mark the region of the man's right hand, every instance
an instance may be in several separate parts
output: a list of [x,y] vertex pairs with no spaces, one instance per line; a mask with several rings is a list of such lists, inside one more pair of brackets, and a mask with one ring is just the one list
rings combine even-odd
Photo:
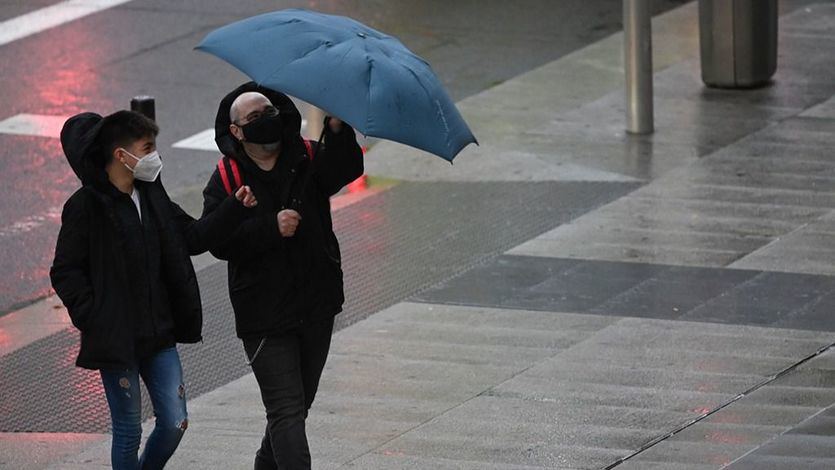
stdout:
[[250,208],[257,206],[257,200],[254,194],[249,186],[242,186],[236,191],[235,195],[236,199],[242,203],[245,207]]
[[301,219],[300,215],[297,211],[290,209],[280,211],[277,215],[277,220],[280,234],[284,237],[293,237]]

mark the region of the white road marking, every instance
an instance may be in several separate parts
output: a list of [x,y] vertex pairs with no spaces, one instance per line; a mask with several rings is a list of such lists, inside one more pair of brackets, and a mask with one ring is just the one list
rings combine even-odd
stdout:
[[[219,151],[215,142],[215,131],[213,127],[176,142],[171,146],[174,148],[179,148],[215,152]],[[301,129],[302,133],[306,129],[307,121],[303,118],[301,125]]]
[[214,139],[215,135],[215,130],[212,128],[200,132],[177,142],[172,145],[173,148],[180,148],[215,152],[219,151]]
[[104,10],[126,3],[132,0],[68,0],[27,13],[0,23],[0,46],[89,15]]
[[132,0],[65,0],[65,1],[18,16],[0,23],[0,46],[69,22],[103,10],[127,3]]
[[61,128],[68,117],[64,116],[39,115],[35,114],[19,114],[0,122],[0,133],[8,134],[59,138]]

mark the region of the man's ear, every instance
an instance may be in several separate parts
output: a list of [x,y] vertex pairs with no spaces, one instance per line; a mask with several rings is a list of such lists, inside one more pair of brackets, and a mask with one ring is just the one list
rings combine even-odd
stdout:
[[230,133],[239,141],[243,141],[243,133],[240,127],[233,123],[229,125],[229,127]]

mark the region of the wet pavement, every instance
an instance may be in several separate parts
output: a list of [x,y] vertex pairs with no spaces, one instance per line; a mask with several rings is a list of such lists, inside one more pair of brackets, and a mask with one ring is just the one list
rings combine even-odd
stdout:
[[828,276],[756,271],[750,270],[688,267],[651,264],[519,256],[503,256],[418,295],[416,299],[428,303],[493,307],[560,312],[565,311],[594,314],[779,327],[823,331],[835,331],[835,319],[830,314],[835,308],[835,278]]
[[[487,183],[452,184],[448,183],[420,184],[405,183],[336,212],[333,225],[340,235],[348,299],[335,327],[341,329],[431,286],[442,279],[452,277],[548,229],[617,198],[635,189],[635,184],[613,183],[554,183],[495,185]],[[31,396],[42,392],[44,381],[48,382],[48,401],[0,399],[0,432],[107,432],[110,424],[102,387],[97,373],[73,367],[78,350],[79,335],[73,328],[65,330],[34,342],[0,358],[0,370],[4,371],[0,388],[4,397]],[[238,339],[234,337],[234,323],[226,287],[226,264],[218,263],[200,271],[199,278],[204,305],[204,342],[198,345],[185,345],[180,348],[184,369],[189,371],[188,388],[190,397],[199,396],[249,373]],[[483,222],[494,217],[504,219],[508,229],[492,233],[484,232]],[[144,400],[145,417],[151,416],[150,402]],[[448,229],[449,220],[459,220],[453,232]],[[440,208],[444,208],[444,217],[432,217]],[[557,199],[560,204],[544,204]],[[424,221],[416,227],[411,221]]]
[[[60,118],[91,109],[105,114],[127,106],[132,96],[147,94],[157,97],[157,119],[162,129],[159,139],[160,149],[166,160],[165,184],[175,196],[192,187],[204,185],[216,163],[215,154],[170,146],[212,126],[218,100],[245,79],[240,73],[215,58],[191,50],[210,30],[238,19],[279,8],[311,6],[325,12],[349,15],[396,36],[430,62],[455,99],[466,97],[593,42],[620,29],[619,0],[571,1],[556,7],[546,0],[529,0],[508,6],[505,2],[410,2],[406,1],[324,2],[286,1],[264,3],[253,1],[234,2],[208,1],[169,2],[146,0],[134,0],[4,45],[0,46],[0,70],[0,106],[0,170],[7,180],[0,193],[0,255],[5,268],[0,276],[0,314],[7,313],[49,293],[48,272],[62,204],[79,183],[64,161],[57,139],[5,133],[1,123],[20,114]],[[58,2],[48,1],[28,2],[0,1],[0,22]],[[680,5],[683,0],[655,0],[656,12]]]
[[[484,74],[481,88],[467,90],[474,81],[459,77],[448,82],[483,146],[468,149],[452,167],[388,143],[377,144],[367,156],[372,191],[353,200],[340,199],[335,220],[345,254],[348,305],[340,318],[321,388],[307,425],[317,468],[566,469],[568,468],[676,469],[831,468],[835,322],[829,317],[835,299],[831,238],[833,209],[828,157],[831,155],[835,70],[821,45],[834,41],[835,3],[781,2],[781,68],[773,87],[749,92],[704,90],[698,82],[693,3],[655,19],[658,131],[650,138],[623,135],[618,35],[546,58],[552,51],[495,63],[496,71]],[[49,400],[0,400],[0,431],[51,431],[47,435],[67,437],[48,458],[21,457],[35,454],[45,435],[0,434],[0,467],[82,469],[108,466],[107,417],[95,375],[72,368],[75,332],[46,317],[52,328],[31,343],[1,349],[0,396],[49,396]],[[258,389],[233,336],[222,263],[198,259],[206,316],[207,343],[182,348],[189,390],[191,426],[170,468],[247,468],[264,428]],[[113,61],[112,67],[136,72],[167,57],[184,80],[199,79],[193,90],[182,81],[147,81],[180,108],[166,110],[176,134],[163,137],[167,145],[208,127],[194,116],[182,116],[182,108],[211,115],[212,101],[204,98],[237,81],[229,71],[197,77],[182,43],[202,35],[200,19],[189,18],[177,33],[159,35],[164,44]],[[470,24],[403,7],[414,18],[427,18],[426,25],[448,25],[416,42],[439,68],[459,62],[454,50],[479,54],[496,43],[484,40],[489,28],[506,35],[505,44],[540,36],[513,26],[548,23],[536,10],[518,13],[521,22],[496,25],[492,17]],[[201,174],[214,164],[212,153],[170,148],[177,197],[192,212],[199,207]],[[142,17],[160,15],[158,4],[135,2],[80,20],[103,28],[106,19],[128,11]],[[548,62],[539,68],[500,83],[486,83],[520,63]],[[34,241],[51,219],[27,219],[13,227]],[[371,14],[366,20],[385,29],[397,28],[396,21]],[[418,34],[424,19],[404,23],[404,35]],[[187,16],[193,4],[180,4],[171,14]],[[122,85],[112,86],[112,104],[121,102]],[[54,139],[0,136],[55,144]],[[224,5],[212,20],[234,14]],[[31,308],[55,311],[44,301]],[[78,439],[79,430],[97,439]]]

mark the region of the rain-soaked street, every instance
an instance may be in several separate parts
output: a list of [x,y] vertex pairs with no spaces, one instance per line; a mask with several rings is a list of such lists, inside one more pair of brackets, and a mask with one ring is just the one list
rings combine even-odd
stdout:
[[[157,119],[162,129],[159,139],[166,162],[165,184],[174,195],[182,192],[182,188],[203,185],[216,161],[214,153],[171,146],[212,127],[218,99],[245,79],[240,73],[215,58],[192,50],[207,32],[222,24],[273,9],[305,6],[339,14],[347,14],[398,37],[413,50],[430,61],[457,101],[608,35],[620,28],[619,0],[560,2],[559,9],[547,0],[514,2],[511,7],[500,1],[481,2],[341,1],[310,2],[202,1],[176,2],[132,0],[102,11],[8,43],[0,45],[0,80],[0,170],[7,180],[0,190],[0,253],[4,268],[0,276],[0,314],[49,294],[48,274],[62,203],[79,184],[64,161],[56,135],[66,117],[87,110],[105,114],[128,106],[131,96],[147,94],[157,98]],[[7,20],[57,2],[24,2],[11,0],[0,2],[0,20]],[[682,0],[657,0],[659,11],[681,4]]]
[[[58,133],[67,117],[86,110],[109,114],[140,94],[155,97],[163,182],[175,201],[196,217],[202,208],[202,190],[218,160],[212,129],[219,98],[247,79],[230,65],[193,49],[212,29],[274,9],[300,7],[349,16],[395,36],[431,64],[480,142],[461,153],[452,166],[437,157],[383,140],[364,139],[366,177],[332,198],[333,222],[341,246],[346,298],[316,401],[307,420],[314,468],[393,469],[823,469],[835,468],[835,352],[832,335],[835,330],[835,162],[835,0],[785,0],[780,2],[778,71],[768,86],[751,90],[706,89],[701,77],[697,2],[653,0],[655,134],[639,136],[625,134],[621,0],[417,1],[395,0],[312,1],[0,0],[0,191],[0,469],[80,469],[109,467],[110,419],[99,373],[74,366],[80,338],[50,286],[48,275],[64,201],[80,185],[62,154]],[[205,256],[194,258],[204,310],[202,343],[180,346],[191,425],[168,468],[250,468],[264,425],[259,390],[235,332],[224,262]],[[321,112],[299,101],[307,137],[317,136]],[[143,412],[146,436],[154,417],[145,392]]]

